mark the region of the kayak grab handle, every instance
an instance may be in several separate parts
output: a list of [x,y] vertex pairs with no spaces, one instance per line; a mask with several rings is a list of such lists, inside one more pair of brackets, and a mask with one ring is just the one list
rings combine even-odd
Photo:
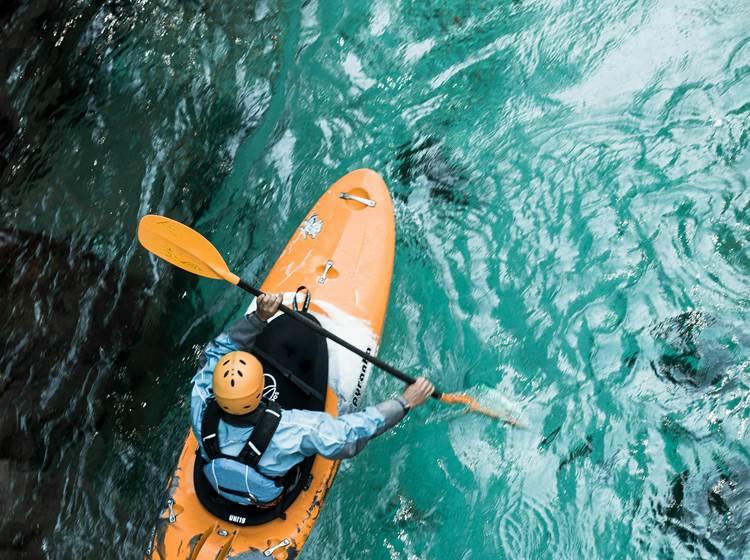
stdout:
[[171,497],[167,502],[167,503],[169,510],[169,518],[168,516],[169,523],[175,523],[176,521],[176,515],[173,507],[175,502]]
[[269,548],[264,551],[263,554],[265,557],[269,557],[277,550],[281,548],[289,546],[290,542],[291,541],[287,538],[286,538],[280,542],[275,546]]
[[376,201],[344,192],[339,194],[339,198],[346,200],[350,200],[358,202],[362,204],[371,208],[376,206]]
[[319,284],[323,284],[326,282],[328,274],[332,267],[333,267],[334,263],[332,260],[328,260],[323,271],[321,276],[319,277],[317,281]]

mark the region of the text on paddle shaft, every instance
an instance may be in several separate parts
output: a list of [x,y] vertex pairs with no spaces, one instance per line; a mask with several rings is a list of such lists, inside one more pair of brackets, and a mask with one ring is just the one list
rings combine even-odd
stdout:
[[[363,358],[359,376],[357,384],[352,401],[353,406],[356,407],[358,406],[359,399],[362,393],[363,386],[366,376],[367,369],[368,365],[368,361]],[[370,355],[372,348],[368,347],[365,354]]]

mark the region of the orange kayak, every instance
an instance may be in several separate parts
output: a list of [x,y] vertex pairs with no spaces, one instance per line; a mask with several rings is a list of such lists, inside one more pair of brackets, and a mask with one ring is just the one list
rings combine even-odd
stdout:
[[[305,286],[310,296],[309,312],[327,329],[374,355],[377,351],[388,304],[395,246],[395,225],[393,207],[387,187],[381,177],[371,170],[361,169],[349,173],[334,183],[319,199],[296,230],[260,288],[263,292],[285,293],[285,302],[290,302],[298,288]],[[146,558],[165,560],[209,560],[266,558],[285,559],[296,558],[310,534],[337,472],[338,462],[315,456],[307,483],[281,516],[259,525],[243,526],[213,515],[201,503],[193,483],[197,442],[191,431],[187,437],[176,469],[169,483],[164,506],[147,549]],[[330,341],[326,341],[328,352],[328,377],[322,409],[333,415],[349,412],[361,405],[371,366],[359,357]]]

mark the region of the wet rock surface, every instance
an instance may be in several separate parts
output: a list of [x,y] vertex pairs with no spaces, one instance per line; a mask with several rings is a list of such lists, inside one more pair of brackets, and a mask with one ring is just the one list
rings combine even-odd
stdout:
[[117,370],[141,331],[146,303],[144,277],[121,271],[90,252],[74,245],[27,232],[0,230],[0,308],[4,310],[4,327],[0,336],[2,386],[0,390],[0,460],[3,472],[0,499],[0,550],[14,550],[28,558],[41,556],[40,540],[46,529],[54,524],[65,480],[61,474],[86,439],[93,437],[111,412],[107,400],[112,393],[125,393],[139,379],[117,376]]

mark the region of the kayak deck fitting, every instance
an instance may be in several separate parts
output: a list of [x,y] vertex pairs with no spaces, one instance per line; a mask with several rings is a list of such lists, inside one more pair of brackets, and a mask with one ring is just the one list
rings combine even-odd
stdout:
[[[388,303],[395,246],[395,226],[393,208],[387,187],[380,176],[371,170],[361,169],[347,174],[328,189],[308,213],[290,240],[260,288],[265,292],[285,293],[285,302],[291,300],[298,288],[305,286],[310,297],[309,313],[325,328],[376,355]],[[338,469],[338,462],[315,456],[300,464],[293,499],[280,515],[256,508],[223,510],[212,504],[212,488],[202,487],[201,474],[195,472],[197,443],[191,430],[187,437],[175,471],[168,485],[165,505],[155,527],[146,557],[163,560],[210,560],[264,558],[291,559],[296,557],[309,536]],[[283,317],[276,316],[258,338],[257,345],[267,357],[259,356],[266,372],[280,366],[299,376],[303,383],[295,383],[282,373],[273,376],[280,405],[287,408],[296,407],[323,410],[333,415],[349,412],[360,406],[371,368],[366,361],[330,341],[325,341],[327,351],[323,364],[305,366],[289,354],[289,340],[304,339],[302,346],[316,346],[316,333],[296,331]],[[200,501],[196,486],[212,512]],[[295,332],[289,336],[275,336],[290,330]]]

